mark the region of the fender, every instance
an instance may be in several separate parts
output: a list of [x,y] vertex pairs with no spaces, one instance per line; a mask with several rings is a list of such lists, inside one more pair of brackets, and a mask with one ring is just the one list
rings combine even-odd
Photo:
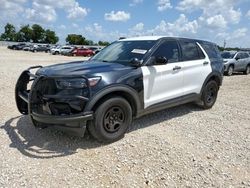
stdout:
[[218,86],[221,86],[222,85],[222,81],[223,77],[221,72],[217,71],[212,71],[206,78],[202,86],[200,93],[201,94],[207,82],[213,77],[218,78],[219,84]]
[[99,101],[104,97],[115,92],[122,92],[127,94],[132,100],[134,104],[135,110],[135,115],[136,117],[137,113],[143,109],[143,102],[140,98],[138,92],[132,88],[128,86],[120,84],[116,84],[114,85],[113,85],[106,87],[98,92],[93,96],[92,96],[90,100],[87,104],[84,110],[85,111],[91,111],[92,109],[95,105]]

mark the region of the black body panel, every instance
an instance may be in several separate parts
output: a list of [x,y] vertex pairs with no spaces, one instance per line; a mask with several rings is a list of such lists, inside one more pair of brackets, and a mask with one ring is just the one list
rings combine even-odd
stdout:
[[38,70],[36,74],[41,75],[48,77],[65,76],[78,76],[83,75],[89,78],[96,77],[101,77],[100,82],[96,86],[91,88],[91,92],[90,101],[86,106],[85,110],[90,110],[91,107],[93,107],[95,102],[106,94],[117,91],[118,92],[124,92],[129,94],[133,97],[136,104],[137,109],[143,108],[143,76],[140,68],[130,66],[126,66],[122,64],[116,63],[99,62],[90,60],[83,62],[74,62],[63,64],[59,64],[46,67]]

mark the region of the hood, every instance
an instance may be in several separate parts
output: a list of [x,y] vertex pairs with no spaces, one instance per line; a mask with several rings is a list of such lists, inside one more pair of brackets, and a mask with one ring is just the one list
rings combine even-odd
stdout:
[[235,59],[225,59],[224,57],[223,62],[226,63],[230,61],[233,61]]
[[88,76],[94,75],[98,75],[98,73],[108,72],[117,71],[128,69],[132,69],[134,67],[127,66],[117,63],[111,63],[105,62],[93,61],[89,60],[91,61],[84,61],[72,62],[47,66],[40,69],[36,72],[37,75],[54,76],[69,76],[78,75],[76,76],[83,75]]

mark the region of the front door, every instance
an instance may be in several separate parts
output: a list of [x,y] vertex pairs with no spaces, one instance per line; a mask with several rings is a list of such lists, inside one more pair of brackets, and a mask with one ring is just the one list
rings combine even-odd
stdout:
[[144,93],[144,109],[155,104],[161,103],[171,99],[177,98],[183,96],[183,73],[182,69],[183,63],[179,61],[180,57],[178,45],[176,41],[172,40],[166,40],[159,46],[153,54],[152,57],[154,60],[160,57],[164,57],[167,59],[167,63],[162,65],[155,65],[154,63],[151,65],[142,66]]

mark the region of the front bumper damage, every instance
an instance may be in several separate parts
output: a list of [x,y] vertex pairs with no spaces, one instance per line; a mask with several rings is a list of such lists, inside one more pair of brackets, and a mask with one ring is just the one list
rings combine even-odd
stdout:
[[40,66],[35,66],[23,71],[18,80],[16,86],[15,90],[15,94],[16,104],[19,112],[25,115],[29,115],[35,127],[41,128],[50,127],[54,127],[63,131],[79,136],[84,136],[85,131],[87,122],[93,119],[93,112],[85,112],[84,108],[89,99],[91,95],[91,91],[88,83],[88,79],[83,76],[79,76],[78,78],[85,79],[87,87],[85,89],[69,90],[61,90],[55,87],[55,79],[76,78],[75,76],[62,76],[48,77],[43,75],[39,76],[31,73],[32,68],[33,69],[43,68]]

